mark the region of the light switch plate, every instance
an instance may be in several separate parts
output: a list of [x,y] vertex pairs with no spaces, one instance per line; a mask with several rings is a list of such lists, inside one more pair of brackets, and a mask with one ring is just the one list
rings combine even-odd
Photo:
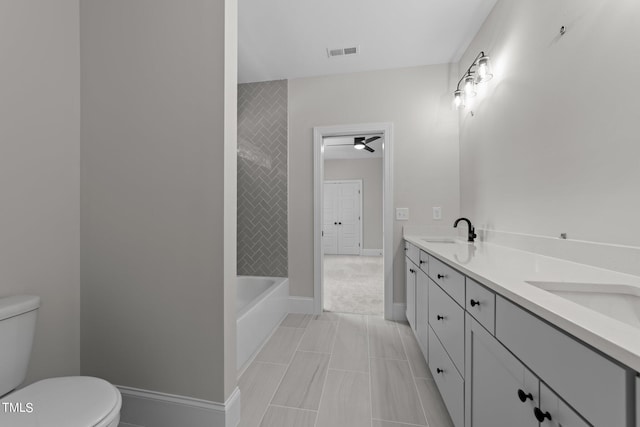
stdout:
[[409,208],[396,208],[396,220],[403,221],[405,221],[409,220]]
[[442,220],[442,208],[440,207],[433,207],[433,220]]

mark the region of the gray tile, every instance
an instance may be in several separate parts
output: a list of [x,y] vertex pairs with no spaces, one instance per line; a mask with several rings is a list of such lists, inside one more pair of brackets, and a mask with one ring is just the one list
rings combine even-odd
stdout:
[[308,314],[301,314],[289,313],[282,322],[280,326],[302,328],[306,328],[309,322],[313,316]]
[[382,316],[367,316],[367,319],[369,326],[383,326],[398,327],[398,322],[384,319]]
[[304,333],[304,329],[284,327],[279,327],[262,349],[256,358],[257,361],[288,364],[292,357]]
[[337,331],[333,350],[329,367],[334,369],[369,372],[369,356],[366,319],[348,318],[340,321]]
[[305,352],[296,352],[295,356],[288,369],[272,401],[272,404],[296,408],[316,410],[318,409],[327,370],[330,355],[326,354]]
[[313,411],[281,407],[273,406],[269,406],[260,427],[313,427],[317,416],[317,412]]
[[368,332],[369,330],[369,340],[370,356],[373,358],[381,358],[402,360],[406,360],[406,356],[404,351],[399,332],[397,327],[383,324],[373,324],[369,323]]
[[237,267],[238,275],[250,275],[280,277],[288,277],[288,255],[287,176],[288,136],[287,99],[288,84],[286,80],[242,84],[238,85],[238,145],[237,168]]
[[409,327],[410,334],[405,334],[401,333],[401,338],[404,345],[405,351],[413,373],[414,377],[433,379],[424,357],[421,349],[411,329]]
[[369,384],[369,375],[365,373],[338,371],[329,370],[318,415],[317,427],[371,427],[371,408]]
[[427,418],[428,424],[431,427],[454,427],[453,423],[435,383],[435,381],[426,379],[418,379],[416,381],[420,398],[422,402]]
[[407,361],[379,359],[371,359],[372,410],[373,418],[377,419],[421,425],[426,425],[426,421],[409,366]]
[[247,369],[240,378],[238,384],[242,396],[241,413],[241,421],[238,427],[253,427],[258,426],[271,399],[286,370],[286,366],[280,365],[257,362],[253,362]]
[[341,319],[342,315],[341,313],[327,312],[323,312],[322,314],[313,316],[313,320],[328,321],[333,321],[337,322]]
[[307,327],[305,335],[303,337],[298,350],[305,351],[310,351],[326,353],[331,353],[332,348],[337,326],[337,322],[332,322],[312,320]]
[[[410,424],[400,423],[387,421],[379,420],[373,420],[372,423],[372,427],[412,427],[415,425]],[[429,427],[440,427],[438,426],[433,426],[429,425]]]

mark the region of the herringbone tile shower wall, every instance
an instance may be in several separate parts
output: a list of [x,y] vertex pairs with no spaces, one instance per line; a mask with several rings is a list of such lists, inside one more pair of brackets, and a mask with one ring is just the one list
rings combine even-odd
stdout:
[[286,277],[288,273],[287,228],[287,80],[240,84],[238,90],[238,204],[237,239],[238,243],[237,264],[238,275],[245,275]]

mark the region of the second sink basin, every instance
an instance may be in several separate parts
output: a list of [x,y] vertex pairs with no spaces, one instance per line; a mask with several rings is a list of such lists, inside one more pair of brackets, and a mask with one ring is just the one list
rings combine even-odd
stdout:
[[607,316],[623,322],[640,329],[640,287],[628,285],[614,284],[601,284],[564,282],[526,281],[527,283],[566,299]]
[[446,243],[451,244],[456,243],[456,239],[449,237],[426,237],[428,238],[423,238],[422,240],[428,243]]

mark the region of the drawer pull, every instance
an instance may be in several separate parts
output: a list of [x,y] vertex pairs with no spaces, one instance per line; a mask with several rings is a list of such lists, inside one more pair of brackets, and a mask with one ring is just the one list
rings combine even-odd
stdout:
[[411,269],[410,270],[409,269],[410,273],[415,274],[415,270]]
[[518,396],[521,402],[525,403],[528,399],[533,400],[533,397],[531,393],[525,393],[522,389],[518,389]]
[[426,261],[422,260],[420,260],[419,263],[421,265],[426,263]]
[[437,315],[437,320],[445,320],[445,316],[439,315]]
[[447,278],[447,275],[439,274],[437,276],[438,279],[443,279]]
[[436,370],[438,374],[443,374],[445,371],[443,369],[439,368],[436,369]]
[[480,301],[475,300],[471,299],[470,302],[471,307],[479,306],[480,305]]
[[551,415],[548,411],[544,413],[537,407],[535,407],[534,410],[534,414],[536,418],[540,423],[544,422],[545,418],[551,421],[552,418]]

